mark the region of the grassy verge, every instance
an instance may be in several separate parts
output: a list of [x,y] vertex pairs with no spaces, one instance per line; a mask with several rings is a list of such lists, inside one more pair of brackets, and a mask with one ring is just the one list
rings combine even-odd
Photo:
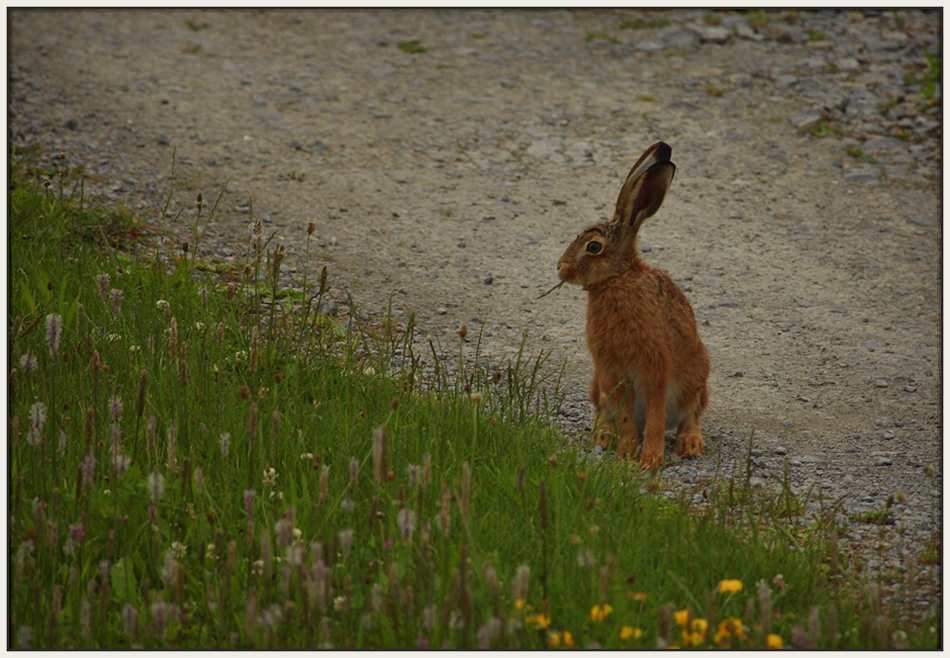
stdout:
[[415,355],[410,326],[360,326],[318,314],[324,275],[311,298],[280,288],[280,251],[265,243],[258,224],[249,232],[247,265],[223,267],[196,260],[204,203],[200,201],[190,246],[143,238],[135,218],[109,208],[92,208],[62,160],[12,160],[10,166],[9,356],[8,445],[9,628],[12,646],[40,648],[333,648],[345,649],[719,646],[724,648],[937,646],[940,630],[906,630],[880,612],[879,602],[839,574],[833,528],[823,521],[809,532],[790,523],[793,499],[758,501],[736,481],[717,485],[703,514],[656,494],[662,484],[615,460],[589,461],[543,420],[557,407],[556,382],[541,376],[543,359],[520,355],[499,372],[465,368],[478,341],[462,335],[457,353]]

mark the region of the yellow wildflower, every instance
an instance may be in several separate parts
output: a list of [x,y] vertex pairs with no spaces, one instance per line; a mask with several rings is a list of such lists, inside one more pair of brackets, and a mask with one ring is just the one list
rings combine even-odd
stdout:
[[625,641],[631,639],[635,640],[639,639],[642,635],[642,630],[639,628],[634,628],[627,626],[623,626],[620,632],[620,639]]
[[516,609],[523,609],[526,603],[527,602],[523,599],[519,599],[521,598],[515,600],[515,605]]
[[730,617],[720,622],[718,629],[714,637],[714,642],[719,645],[726,638],[731,637],[734,633],[736,637],[745,638],[746,634],[740,618]]
[[693,631],[693,633],[683,628],[682,635],[682,640],[684,647],[697,646],[702,643],[704,637],[703,633]]
[[647,595],[645,592],[641,592],[628,592],[628,596],[633,598],[641,602],[647,600]]
[[684,609],[675,612],[675,621],[677,625],[681,626],[685,626],[688,624],[689,616],[689,609]]
[[683,645],[686,647],[693,646],[697,646],[702,643],[705,638],[706,632],[708,628],[708,621],[702,618],[695,618],[690,624],[690,629],[683,629],[682,634]]
[[612,612],[613,608],[608,604],[603,605],[605,606],[595,605],[591,610],[590,615],[591,621],[602,621]]
[[541,629],[545,629],[549,626],[550,622],[550,617],[543,613],[537,613],[537,614],[530,616],[525,619],[525,623],[533,623],[537,625]]
[[569,631],[563,631],[563,641],[566,647],[573,647],[574,643],[572,635]]
[[548,636],[549,642],[549,646],[553,648],[559,646],[561,642],[561,633],[554,631],[550,632]]
[[719,592],[726,594],[734,594],[742,591],[743,585],[741,581],[737,579],[725,579],[719,582]]
[[783,645],[783,641],[780,635],[774,633],[767,636],[767,647],[770,649],[782,649]]

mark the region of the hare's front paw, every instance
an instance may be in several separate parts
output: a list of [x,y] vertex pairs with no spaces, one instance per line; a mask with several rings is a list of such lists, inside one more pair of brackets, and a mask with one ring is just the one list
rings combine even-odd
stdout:
[[682,457],[699,457],[703,455],[704,449],[704,441],[700,431],[689,431],[677,436],[675,452]]
[[655,474],[663,463],[663,453],[662,449],[657,452],[648,451],[644,449],[641,459],[641,463],[644,469],[646,469]]

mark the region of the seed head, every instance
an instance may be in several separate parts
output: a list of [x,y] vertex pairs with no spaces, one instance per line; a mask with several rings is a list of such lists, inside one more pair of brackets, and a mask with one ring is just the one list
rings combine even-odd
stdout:
[[112,289],[110,293],[112,304],[112,309],[114,318],[118,317],[119,312],[120,308],[120,303],[122,295],[122,291],[118,289]]
[[322,294],[327,290],[327,283],[328,273],[327,268],[328,267],[324,266],[321,271],[319,283],[319,293]]
[[315,222],[311,220],[308,223],[306,231],[308,236],[312,235],[314,233],[316,226]]
[[138,611],[129,603],[126,604],[123,610],[123,621],[125,630],[127,635],[132,636],[134,635],[139,615]]
[[149,486],[149,494],[152,500],[156,502],[161,498],[164,492],[164,477],[157,471],[153,471],[149,478],[148,484]]
[[96,459],[93,455],[89,455],[85,459],[82,466],[82,485],[86,487],[90,486],[93,482],[94,475],[95,473]]
[[355,491],[357,485],[359,468],[360,465],[358,460],[354,458],[351,458],[350,463],[350,490]]
[[167,469],[173,474],[177,474],[178,470],[176,452],[175,454],[176,442],[176,426],[173,421],[168,428],[167,437],[168,456]]
[[98,382],[100,374],[101,368],[101,358],[99,354],[98,350],[95,350],[91,358],[91,367],[93,379],[94,382]]
[[63,325],[62,317],[54,313],[46,316],[46,342],[51,355],[58,352]]
[[21,357],[20,362],[20,369],[25,373],[34,370],[38,367],[38,362],[34,353],[30,350]]
[[468,332],[467,324],[462,324],[459,329],[458,333],[460,341],[464,342]]
[[318,503],[323,503],[328,498],[329,480],[329,465],[323,465],[321,471],[319,486],[319,492]]
[[419,484],[422,471],[422,466],[410,464],[407,468],[408,479],[409,481],[409,486],[412,488],[416,487]]
[[349,557],[354,540],[354,533],[352,529],[345,529],[339,533],[338,537],[340,542],[341,550],[344,557]]
[[27,437],[27,441],[31,446],[36,447],[39,445],[41,439],[43,427],[45,423],[47,412],[45,404],[41,402],[36,402],[31,408],[30,413],[31,427]]
[[451,526],[451,495],[447,487],[443,484],[441,500],[440,515],[438,519],[438,525],[445,536],[448,536]]
[[516,573],[512,585],[512,600],[524,600],[527,598],[530,570],[529,565],[523,564],[516,569]]
[[260,333],[259,328],[256,324],[252,330],[250,348],[250,370],[252,373],[256,373],[258,369],[260,346]]
[[123,407],[121,399],[117,396],[113,395],[111,399],[110,409],[114,421],[119,421],[122,415]]
[[412,537],[415,525],[416,515],[414,511],[409,509],[403,508],[398,515],[398,520],[403,542],[408,544],[412,541]]
[[85,529],[84,524],[80,523],[70,525],[69,538],[76,543],[83,543],[85,536]]
[[114,457],[113,462],[118,476],[123,476],[128,470],[131,465],[131,456],[116,453]]
[[293,536],[293,521],[285,517],[279,520],[275,525],[274,530],[277,536],[277,547],[282,548],[287,547],[291,543]]
[[382,425],[374,428],[373,435],[374,440],[372,453],[374,468],[374,481],[377,486],[381,486],[382,476],[386,469],[386,426]]

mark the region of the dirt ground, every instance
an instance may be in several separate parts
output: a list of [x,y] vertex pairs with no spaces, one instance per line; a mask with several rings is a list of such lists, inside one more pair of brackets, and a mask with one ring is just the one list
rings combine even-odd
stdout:
[[228,182],[218,213],[200,244],[208,257],[230,259],[245,252],[250,206],[285,247],[288,280],[303,280],[307,222],[316,222],[310,277],[327,263],[336,304],[344,306],[348,292],[367,313],[416,313],[423,333],[452,345],[461,322],[484,334],[482,349],[494,363],[514,353],[527,329],[529,351],[551,350],[554,362],[567,364],[565,427],[581,436],[591,420],[586,394],[592,367],[584,342],[585,292],[567,287],[538,300],[557,281],[555,261],[579,230],[610,215],[622,180],[643,149],[660,139],[670,143],[678,170],[664,207],[640,231],[645,260],[668,271],[690,298],[712,359],[711,402],[704,422],[709,455],[671,466],[672,478],[698,484],[722,462],[745,458],[751,431],[757,482],[775,484],[789,465],[796,486],[817,484],[852,510],[881,509],[890,493],[906,492],[896,522],[914,537],[928,536],[940,511],[942,437],[940,125],[911,107],[921,96],[902,76],[924,70],[924,48],[940,41],[940,12],[770,14],[767,25],[746,16],[691,10],[661,11],[355,10],[10,11],[9,18],[10,140],[15,144],[37,143],[83,167],[100,196],[125,202],[154,223],[168,193],[174,152],[176,185],[170,214],[186,207],[176,226],[161,227],[188,238],[195,193],[213,200]]

